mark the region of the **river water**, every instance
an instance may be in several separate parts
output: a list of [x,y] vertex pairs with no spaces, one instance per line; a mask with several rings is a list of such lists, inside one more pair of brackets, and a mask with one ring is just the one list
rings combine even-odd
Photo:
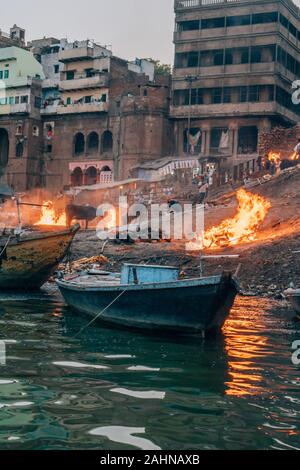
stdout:
[[6,364],[0,365],[0,449],[88,449],[111,450],[141,449],[150,450],[259,449],[300,449],[300,367],[292,364],[292,343],[300,338],[300,326],[285,320],[285,309],[277,302],[254,298],[238,298],[221,337],[203,342],[197,338],[177,338],[143,334],[92,325],[76,338],[76,333],[89,321],[85,318],[75,315],[65,307],[58,293],[18,296],[0,294],[0,339],[5,339]]

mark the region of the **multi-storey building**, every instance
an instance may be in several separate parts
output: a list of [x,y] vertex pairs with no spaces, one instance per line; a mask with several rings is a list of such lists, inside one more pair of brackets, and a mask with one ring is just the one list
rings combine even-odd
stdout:
[[0,31],[0,48],[4,48],[8,47],[13,46],[24,48],[26,47],[25,42],[25,31],[24,29],[19,27],[15,24],[11,29],[10,27],[10,32],[6,33],[1,30]]
[[177,154],[182,155],[192,153],[199,156],[201,161],[218,167],[223,178],[227,178],[230,172],[234,178],[240,177],[245,170],[253,170],[257,157],[258,139],[260,131],[265,131],[277,124],[290,125],[298,121],[300,109],[291,102],[292,82],[300,77],[300,13],[293,0],[175,0],[176,28],[174,35],[175,49],[175,62],[173,82],[173,104],[171,110],[171,117],[176,125],[177,145]]
[[0,48],[0,176],[4,174],[7,182],[12,186],[20,190],[24,190],[39,184],[39,176],[41,169],[41,143],[40,139],[41,133],[40,108],[42,99],[42,81],[44,77],[43,70],[41,66],[28,51],[17,47]]
[[0,176],[20,191],[40,186],[55,190],[72,185],[88,185],[129,178],[133,167],[149,160],[159,158],[169,151],[167,134],[169,130],[170,79],[154,81],[154,63],[145,59],[129,62],[114,56],[110,49],[89,41],[78,41],[70,44],[66,39],[45,38],[31,42],[28,46],[31,52],[16,47],[0,49],[0,84],[3,84],[0,105]]
[[[44,184],[48,187],[60,188],[70,184],[75,185],[103,183],[110,182],[114,179],[122,179],[128,177],[132,165],[148,158],[149,150],[141,140],[136,130],[140,127],[140,113],[136,101],[142,93],[146,101],[148,81],[154,77],[154,63],[143,60],[130,63],[114,56],[109,49],[90,41],[85,41],[70,43],[62,39],[58,44],[53,42],[40,51],[40,58],[46,77],[43,83],[43,102],[41,113],[44,125],[44,157],[45,165]],[[162,105],[155,100],[157,114],[145,106],[142,113],[152,115],[152,121],[158,120],[157,130],[161,131],[161,115],[167,120],[167,111],[162,111]],[[132,98],[131,108],[127,103],[125,112],[123,100]],[[155,143],[156,134],[153,134],[153,148],[156,148]],[[167,97],[161,95],[161,99],[168,103]],[[131,141],[128,137],[130,133],[135,136]],[[135,114],[135,122],[128,118]],[[164,142],[160,140],[160,150]],[[127,129],[124,135],[124,125]],[[142,130],[143,135],[148,132]],[[150,134],[154,131],[149,128]]]

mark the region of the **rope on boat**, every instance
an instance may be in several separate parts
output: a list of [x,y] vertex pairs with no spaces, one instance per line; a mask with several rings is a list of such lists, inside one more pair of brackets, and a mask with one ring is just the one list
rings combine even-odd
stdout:
[[85,326],[72,338],[74,339],[78,337],[78,336],[90,326],[106,311],[118,300],[122,297],[125,292],[127,292],[128,288],[127,288],[118,295],[110,304],[106,307],[94,318]]
[[0,254],[0,258],[2,257],[6,250],[6,248],[7,248],[10,241],[12,237],[12,235],[9,235],[8,239],[3,249]]

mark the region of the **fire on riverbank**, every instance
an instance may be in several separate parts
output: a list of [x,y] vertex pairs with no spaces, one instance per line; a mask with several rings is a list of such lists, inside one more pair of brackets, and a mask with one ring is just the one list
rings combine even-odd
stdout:
[[215,249],[234,246],[256,240],[260,227],[264,221],[271,207],[271,203],[263,197],[246,191],[243,188],[237,191],[238,208],[235,216],[231,218],[225,219],[222,223],[207,230],[200,236],[197,241],[186,244],[189,251],[205,249]]

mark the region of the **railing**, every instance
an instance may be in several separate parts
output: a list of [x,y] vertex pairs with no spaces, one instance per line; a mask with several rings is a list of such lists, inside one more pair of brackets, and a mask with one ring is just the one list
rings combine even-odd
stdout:
[[[224,4],[239,3],[252,3],[256,1],[262,1],[260,0],[251,0],[253,1],[247,0],[175,0],[175,9],[181,9],[192,8],[212,6]],[[290,8],[300,17],[300,10],[293,0],[283,0],[288,6]]]
[[175,0],[175,7],[178,8],[191,8],[196,7],[213,5],[217,4],[230,3],[239,2],[242,0]]

